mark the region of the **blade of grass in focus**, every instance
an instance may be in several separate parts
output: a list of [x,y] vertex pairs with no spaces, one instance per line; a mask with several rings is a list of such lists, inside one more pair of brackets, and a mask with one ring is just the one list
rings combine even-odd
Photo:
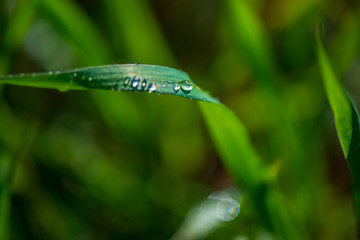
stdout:
[[166,67],[150,65],[126,64],[121,65],[111,65],[77,69],[65,71],[60,71],[44,73],[9,75],[0,77],[0,83],[42,88],[59,89],[60,91],[94,89],[102,89],[118,91],[124,91],[143,92],[168,94],[185,97],[198,100],[215,102],[219,102],[213,98],[193,83],[185,72]]
[[318,60],[327,97],[333,111],[337,132],[345,158],[346,158],[352,176],[355,201],[358,223],[358,228],[359,230],[360,210],[360,135],[360,131],[359,114],[354,104],[337,77],[335,71],[332,66],[322,41],[321,31],[321,27],[318,26],[316,30],[316,41]]

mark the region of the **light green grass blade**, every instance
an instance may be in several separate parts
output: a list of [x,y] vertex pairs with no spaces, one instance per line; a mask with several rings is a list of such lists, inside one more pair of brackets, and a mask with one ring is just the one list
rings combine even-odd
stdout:
[[360,219],[360,143],[360,131],[359,114],[353,102],[338,79],[329,59],[322,41],[320,27],[318,27],[316,31],[317,55],[327,97],[330,103],[334,116],[337,131],[340,143],[352,175],[354,195],[355,195],[355,202],[357,210],[357,218]]
[[0,83],[42,88],[59,89],[60,91],[94,89],[102,89],[118,91],[147,92],[152,93],[167,94],[185,97],[192,99],[214,102],[219,102],[207,93],[200,89],[196,84],[191,81],[189,76],[184,72],[166,67],[151,65],[124,64],[122,65],[112,65],[75,69],[71,70],[41,73],[10,75],[0,77]]

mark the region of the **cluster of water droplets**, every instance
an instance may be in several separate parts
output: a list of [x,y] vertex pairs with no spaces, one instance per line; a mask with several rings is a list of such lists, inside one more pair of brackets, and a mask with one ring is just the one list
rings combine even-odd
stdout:
[[[189,94],[193,88],[193,86],[192,82],[187,80],[181,81],[177,83],[170,80],[166,81],[164,81],[157,86],[157,84],[153,82],[149,82],[147,78],[142,78],[141,76],[137,76],[129,77],[130,76],[126,77],[123,83],[123,87],[124,89],[129,88],[130,90],[141,91],[155,92],[158,88],[160,93],[162,92],[161,88],[165,88],[169,87],[173,89],[174,93],[178,93],[180,89],[186,94]],[[118,89],[116,90],[120,90],[122,89]]]
[[[193,85],[191,81],[187,80],[183,80],[178,82],[171,80],[164,80],[160,82],[152,82],[148,80],[148,78],[135,75],[137,76],[128,76],[124,78],[126,79],[121,79],[121,78],[116,81],[112,81],[108,86],[113,90],[119,91],[126,90],[140,91],[155,92],[163,93],[166,88],[172,89],[175,95],[181,90],[183,93],[188,94],[192,91]],[[70,84],[71,86],[73,82],[77,82],[79,81],[86,86],[92,86],[97,83],[93,82],[94,78],[93,72],[88,74],[80,72],[73,72]],[[49,75],[57,74],[51,71],[50,70]],[[106,85],[106,82],[102,83]]]
[[137,76],[131,77],[127,76],[129,77],[126,77],[123,83],[123,88],[120,86],[119,85],[117,90],[120,91],[121,89],[125,89],[128,88],[131,90],[139,91],[143,91],[154,92],[156,89],[156,84],[154,83],[149,83],[148,85],[148,79],[146,78],[142,78],[141,76]]

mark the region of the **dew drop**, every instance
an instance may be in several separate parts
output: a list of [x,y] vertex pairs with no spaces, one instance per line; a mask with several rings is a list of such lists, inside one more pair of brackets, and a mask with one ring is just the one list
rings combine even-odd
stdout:
[[185,81],[180,81],[179,84],[183,92],[187,94],[190,93],[193,88],[193,84],[189,81],[187,80],[183,80]]
[[152,84],[149,84],[147,88],[148,92],[152,92],[156,91],[156,84],[154,83],[150,83]]
[[133,78],[131,82],[131,86],[134,88],[135,88],[139,85],[141,78],[142,77],[136,76],[134,77]]
[[173,88],[175,92],[178,92],[180,88],[180,86],[177,82],[176,84],[174,84]]
[[53,71],[49,71],[48,74],[49,75],[53,75]]
[[235,219],[238,215],[240,211],[240,204],[230,196],[227,192],[223,191],[216,191],[218,192],[214,192],[207,198],[210,200],[215,202],[213,203],[217,205],[212,205],[212,208],[215,208],[215,215],[219,220],[224,221],[230,221]]
[[76,78],[77,77],[77,73],[75,71],[73,74],[73,78]]
[[147,85],[147,80],[145,77],[144,80],[142,82],[141,86],[142,90],[145,90]]
[[164,84],[162,84],[162,87],[165,88],[167,86]]
[[236,218],[238,215],[240,211],[240,204],[236,201],[232,199],[224,199],[219,201],[216,207],[216,212],[215,210],[216,217],[217,217],[222,221],[230,221]]
[[126,77],[124,83],[124,87],[128,87],[126,86],[128,85],[130,81],[130,77]]
[[88,80],[90,83],[93,79],[93,76],[89,76]]

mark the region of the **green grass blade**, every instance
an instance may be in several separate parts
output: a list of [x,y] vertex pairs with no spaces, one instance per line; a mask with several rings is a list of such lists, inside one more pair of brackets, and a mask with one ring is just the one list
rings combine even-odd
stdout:
[[10,192],[9,175],[11,175],[12,171],[11,164],[12,158],[10,154],[0,153],[0,239],[9,239],[10,235],[9,229],[10,225],[9,224],[10,202]]
[[260,160],[253,149],[246,130],[233,113],[223,105],[219,104],[213,104],[198,102],[202,111],[213,139],[218,149],[219,153],[223,156],[223,160],[226,167],[239,185],[243,185],[247,189],[254,190],[259,186],[262,181],[261,178],[263,174],[260,165]]
[[241,49],[246,57],[253,72],[259,82],[263,88],[271,92],[277,91],[274,84],[274,80],[276,79],[276,68],[272,54],[270,45],[266,34],[260,21],[251,7],[250,1],[225,0],[225,4],[228,20],[237,44]]
[[36,134],[38,125],[37,123],[33,123],[26,130],[23,135],[13,155],[5,152],[0,152],[0,239],[10,239],[10,223],[11,199],[11,186],[12,180],[14,176],[17,162],[23,159],[28,152],[30,146],[33,141]]
[[[113,39],[114,47],[120,54],[124,55],[124,51],[128,56],[128,61],[141,63],[165,65],[176,67],[176,62],[173,57],[154,15],[151,11],[150,4],[146,1],[139,0],[125,1],[116,1],[106,0],[102,2],[108,21],[111,30],[111,34]],[[124,44],[118,44],[121,40]],[[131,24],[128,23],[129,19],[131,19]]]
[[289,185],[291,185],[291,189],[296,190],[302,183],[304,168],[304,155],[299,139],[298,141],[297,130],[290,116],[287,102],[283,94],[279,80],[283,78],[279,72],[271,47],[269,39],[259,18],[251,5],[250,1],[225,0],[225,4],[230,25],[237,45],[241,50],[251,69],[262,93],[262,98],[266,100],[266,105],[268,109],[268,113],[274,120],[274,125],[271,130],[271,140],[270,144],[273,149],[273,153],[284,159],[284,162],[291,171],[292,175],[286,176]]
[[98,65],[111,63],[111,53],[101,34],[81,9],[73,1],[63,0],[39,0],[41,13],[54,25],[73,46],[81,60],[86,65]]
[[58,89],[61,91],[73,90],[100,89],[119,91],[145,92],[150,92],[180,96],[192,99],[214,102],[219,102],[207,93],[200,89],[196,84],[191,81],[189,76],[184,72],[166,67],[151,65],[125,64],[121,65],[112,65],[75,69],[71,70],[41,73],[10,75],[0,77],[0,83],[43,88]]
[[300,228],[296,222],[296,218],[288,208],[285,200],[279,191],[269,185],[265,178],[265,169],[261,164],[260,159],[253,148],[245,128],[233,113],[223,105],[203,102],[199,102],[200,107],[214,142],[226,168],[237,184],[243,187],[252,197],[258,210],[266,225],[285,239],[304,239]]
[[20,45],[22,41],[35,16],[37,10],[38,4],[38,0],[22,0],[17,2],[16,8],[12,17],[10,23],[5,31],[4,36],[2,36],[2,44],[0,54],[0,74],[6,73],[9,63],[9,56],[14,49],[19,45]]
[[316,31],[316,36],[317,52],[319,64],[327,97],[333,111],[337,132],[344,155],[346,159],[352,175],[354,195],[355,195],[355,202],[357,210],[357,217],[359,222],[360,216],[360,141],[360,131],[359,114],[353,102],[338,79],[327,54],[321,38],[321,29],[319,26]]

